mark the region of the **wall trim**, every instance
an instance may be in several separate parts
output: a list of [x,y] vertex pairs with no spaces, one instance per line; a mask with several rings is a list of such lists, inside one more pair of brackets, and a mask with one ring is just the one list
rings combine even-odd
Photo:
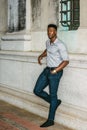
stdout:
[[[0,54],[0,59],[3,60],[8,60],[17,61],[26,62],[37,63],[37,57],[43,52],[34,52],[30,51],[26,52],[23,52],[19,51],[21,52],[17,51],[2,51],[1,49]],[[81,54],[77,55],[79,54],[69,54],[70,62],[68,66],[69,67],[78,68],[83,69],[87,69],[87,55]],[[46,59],[43,59],[42,62],[44,64],[46,64]]]

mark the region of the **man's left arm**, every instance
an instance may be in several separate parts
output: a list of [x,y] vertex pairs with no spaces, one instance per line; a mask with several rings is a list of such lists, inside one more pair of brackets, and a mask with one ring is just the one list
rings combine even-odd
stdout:
[[57,68],[50,72],[53,74],[58,72],[62,70],[64,69],[62,68],[65,68],[69,63],[69,61],[63,61]]

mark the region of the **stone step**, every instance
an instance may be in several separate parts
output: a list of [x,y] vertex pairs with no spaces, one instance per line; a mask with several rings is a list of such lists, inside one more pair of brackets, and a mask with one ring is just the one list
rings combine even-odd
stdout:
[[27,111],[23,109],[18,108],[14,106],[3,101],[0,101],[0,130],[7,130],[5,129],[10,130],[43,130],[41,129],[46,130],[69,130],[71,129],[67,128],[66,127],[56,123],[52,126],[47,128],[41,128],[39,127],[46,119],[43,118],[28,112],[29,111]]

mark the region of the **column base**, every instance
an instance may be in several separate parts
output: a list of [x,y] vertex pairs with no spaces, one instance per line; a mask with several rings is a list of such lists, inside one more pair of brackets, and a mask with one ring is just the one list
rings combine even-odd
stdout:
[[8,34],[4,35],[1,39],[2,40],[1,43],[1,50],[8,50],[11,51],[9,50],[20,51],[30,51],[31,49],[31,35],[25,34]]

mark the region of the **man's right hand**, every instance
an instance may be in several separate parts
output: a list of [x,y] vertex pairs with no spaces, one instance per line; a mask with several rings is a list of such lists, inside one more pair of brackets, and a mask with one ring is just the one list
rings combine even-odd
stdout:
[[42,65],[41,61],[43,57],[46,57],[47,55],[47,50],[45,49],[43,53],[38,57],[38,62],[41,66]]
[[42,65],[41,60],[42,60],[42,56],[40,55],[38,58],[38,62],[41,66]]

